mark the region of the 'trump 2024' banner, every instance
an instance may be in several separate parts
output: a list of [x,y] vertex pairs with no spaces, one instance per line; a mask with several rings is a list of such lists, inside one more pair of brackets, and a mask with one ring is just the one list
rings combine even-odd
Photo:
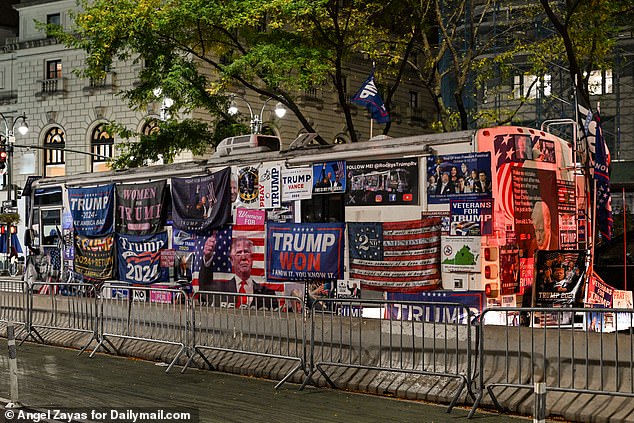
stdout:
[[272,281],[323,280],[343,279],[344,224],[332,223],[334,224],[269,224],[267,231],[267,278]]
[[155,235],[140,236],[117,234],[118,267],[120,279],[129,283],[140,284],[149,284],[168,280],[168,268],[160,268],[160,259],[161,251],[167,247],[167,232],[162,232]]
[[113,221],[113,212],[114,184],[111,184],[88,188],[68,188],[68,194],[69,206],[73,220],[74,229],[76,233],[83,235],[95,236],[104,235],[112,231]]

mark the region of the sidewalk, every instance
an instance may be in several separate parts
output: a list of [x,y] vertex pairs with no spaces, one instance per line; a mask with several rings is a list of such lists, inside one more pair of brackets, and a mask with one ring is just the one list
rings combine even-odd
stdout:
[[[381,422],[466,422],[468,410],[457,408],[450,414],[445,413],[446,407],[397,399],[308,387],[301,392],[298,385],[284,384],[278,392],[274,390],[275,381],[271,381],[191,368],[183,375],[177,367],[166,375],[165,367],[151,362],[98,354],[92,359],[86,354],[77,357],[78,351],[26,342],[17,349],[19,388],[19,401],[30,409],[46,410],[55,407],[68,410],[83,411],[92,408],[106,409],[117,407],[141,408],[146,407],[168,407],[182,411],[194,409],[198,412],[200,422]],[[473,421],[479,423],[525,422],[529,419],[478,412]],[[0,368],[6,376],[8,371],[7,342],[3,338],[0,342]],[[0,377],[0,399],[9,395],[8,377]],[[132,420],[118,419],[117,422],[127,422]]]

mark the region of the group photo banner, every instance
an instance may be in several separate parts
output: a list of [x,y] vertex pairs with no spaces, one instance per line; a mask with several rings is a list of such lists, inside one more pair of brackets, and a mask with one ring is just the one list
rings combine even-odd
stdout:
[[231,196],[230,187],[231,169],[227,168],[207,176],[187,178],[172,178],[172,215],[174,226],[181,230],[198,232],[221,226],[231,221]]
[[487,152],[428,156],[426,165],[427,175],[427,200],[429,204],[445,204],[453,200],[462,200],[488,198],[492,196],[491,154]]
[[166,180],[139,184],[125,184],[116,186],[116,196],[117,200],[116,209],[116,232],[137,235],[145,235],[157,233],[163,224],[165,198]]
[[346,163],[348,182],[348,189],[346,195],[346,206],[396,205],[419,205],[419,172],[418,159],[412,158],[410,159],[396,159],[350,162]]
[[324,223],[305,224],[292,223],[288,224],[268,224],[267,229],[267,278],[271,281],[287,281],[328,280],[343,279],[344,241],[345,224],[341,223],[328,224]]
[[68,202],[73,221],[74,231],[80,235],[93,236],[98,236],[107,234],[112,232],[113,224],[114,184],[109,184],[100,186],[88,188],[68,188]]

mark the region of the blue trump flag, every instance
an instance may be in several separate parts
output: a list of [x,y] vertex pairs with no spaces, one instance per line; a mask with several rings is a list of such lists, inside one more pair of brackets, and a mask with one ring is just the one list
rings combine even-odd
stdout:
[[390,122],[390,118],[383,101],[376,87],[374,79],[374,69],[369,76],[352,98],[351,101],[356,104],[361,105],[366,107],[370,113],[372,118],[378,123],[383,124]]
[[607,243],[611,240],[613,225],[613,219],[611,205],[610,182],[610,155],[603,134],[600,116],[597,111],[594,118],[596,122],[595,154],[594,173],[594,177],[596,181],[596,205],[597,219],[602,237]]
[[343,279],[344,249],[344,243],[345,223],[306,223],[276,224],[267,224],[267,243],[266,271],[268,281],[294,281]]

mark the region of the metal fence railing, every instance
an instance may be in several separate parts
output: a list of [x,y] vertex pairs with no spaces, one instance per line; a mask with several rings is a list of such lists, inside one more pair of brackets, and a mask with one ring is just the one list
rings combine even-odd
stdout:
[[86,350],[92,342],[98,340],[97,325],[97,304],[98,294],[97,289],[94,285],[85,283],[50,283],[38,282],[31,285],[30,308],[30,324],[28,328],[28,333],[41,342],[45,340],[38,329],[44,329],[84,333],[92,336],[81,349],[79,354]]
[[184,372],[197,354],[210,368],[214,368],[205,351],[220,351],[288,360],[296,363],[285,375],[276,386],[276,390],[296,372],[305,369],[306,357],[306,339],[302,300],[298,297],[255,294],[223,293],[202,291],[196,293],[192,299],[191,313],[193,350],[194,352],[183,369]]
[[[484,395],[488,393],[494,405],[501,410],[505,409],[495,396],[495,388],[502,387],[534,390],[534,383],[544,383],[547,391],[552,391],[628,397],[634,397],[634,309],[569,308],[497,308],[484,310],[480,320],[479,365],[479,394],[472,408],[471,415],[476,411]],[[518,315],[527,326],[510,326],[507,322],[516,322]],[[492,320],[508,324],[496,325],[490,324]]]
[[[549,391],[634,398],[634,309],[570,308],[492,308],[484,310],[478,320],[468,307],[453,303],[348,299],[322,299],[308,306],[299,297],[232,293],[198,292],[189,298],[182,289],[105,284],[99,291],[84,283],[28,283],[12,280],[0,280],[0,324],[13,322],[37,342],[44,342],[47,335],[42,329],[88,334],[97,344],[90,357],[101,348],[121,354],[138,353],[136,341],[157,344],[169,359],[168,372],[185,353],[188,357],[183,372],[197,359],[211,368],[236,368],[278,380],[277,389],[301,370],[301,389],[308,383],[373,391],[372,384],[388,383],[394,386],[418,386],[423,397],[446,398],[450,411],[466,391],[465,403],[473,397],[472,417],[488,394],[491,404],[502,410],[518,406],[516,392],[522,398],[539,383]],[[145,355],[155,351],[143,346]],[[252,356],[244,361],[240,355]]]
[[28,338],[30,321],[29,314],[30,307],[29,304],[31,297],[29,293],[28,285],[21,281],[11,280],[0,280],[0,322],[6,325],[9,321],[21,327],[21,331],[26,331]]
[[[474,317],[468,308],[460,304],[370,300],[354,300],[326,299],[313,306],[310,317],[310,373],[305,383],[310,382],[317,370],[331,387],[336,387],[329,367],[343,367],[433,376],[455,379],[459,382],[448,409],[452,409],[466,387],[473,398],[476,396],[471,391],[474,360],[473,353],[478,350],[473,342],[475,329],[472,325]],[[363,318],[364,310],[374,310],[375,319]]]
[[165,371],[169,372],[181,355],[186,352],[188,343],[188,307],[187,294],[181,289],[155,288],[113,284],[103,284],[99,298],[99,343],[91,354],[91,358],[99,348],[109,346],[119,355],[119,348],[112,343],[112,339],[134,340],[177,346],[178,350]]

